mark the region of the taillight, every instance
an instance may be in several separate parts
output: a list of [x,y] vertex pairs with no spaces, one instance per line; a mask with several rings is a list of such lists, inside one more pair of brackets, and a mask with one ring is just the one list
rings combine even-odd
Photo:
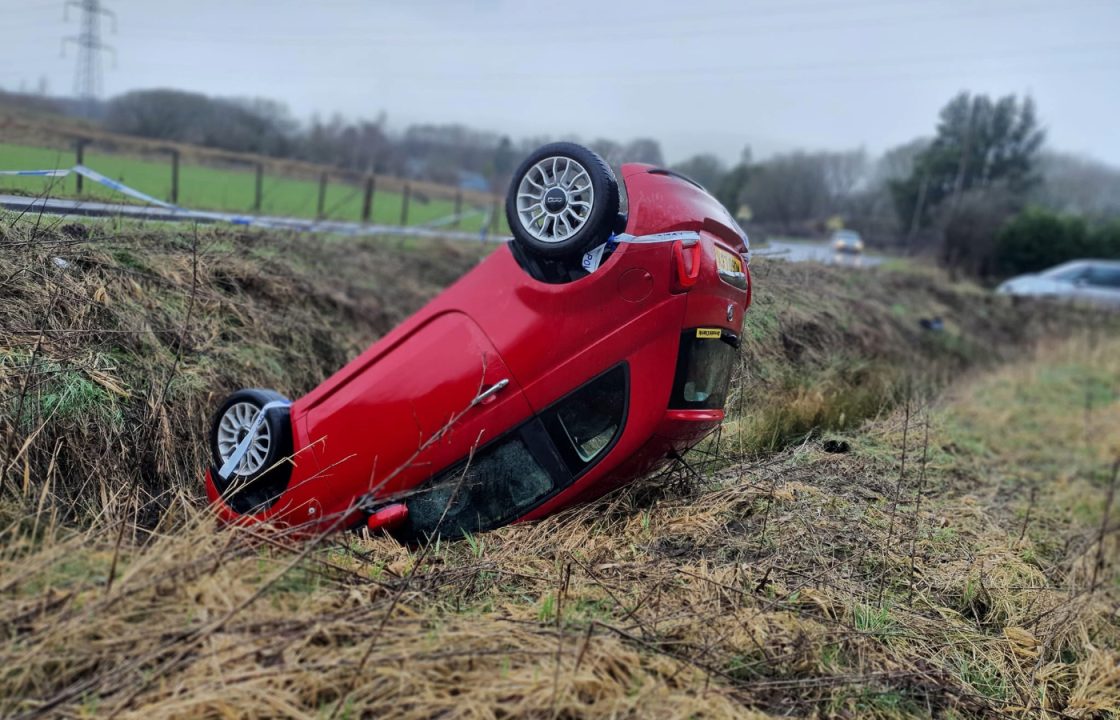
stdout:
[[675,269],[675,283],[681,290],[687,290],[696,284],[700,271],[701,247],[699,242],[692,240],[687,246],[683,240],[676,240],[673,244],[673,262]]

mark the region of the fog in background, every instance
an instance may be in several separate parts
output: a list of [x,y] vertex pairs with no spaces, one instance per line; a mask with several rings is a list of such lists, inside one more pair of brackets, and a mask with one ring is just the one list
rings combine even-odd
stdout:
[[[672,163],[699,152],[713,152],[733,163],[746,144],[760,157],[797,148],[865,148],[873,155],[933,131],[938,111],[957,91],[1034,97],[1049,146],[1120,164],[1120,93],[1115,92],[1120,68],[1120,3],[1115,0],[945,0],[919,3],[908,0],[759,0],[748,2],[586,1],[551,3],[498,0],[321,1],[317,2],[197,0],[188,3],[112,0],[103,5],[117,14],[117,33],[106,20],[102,37],[117,49],[116,65],[105,57],[103,98],[139,88],[169,87],[225,96],[267,97],[285,102],[296,116],[387,117],[391,129],[414,123],[461,123],[516,136],[655,137]],[[33,91],[44,82],[50,95],[72,94],[75,48],[60,56],[61,37],[78,33],[77,11],[64,23],[62,2],[0,0],[5,41],[0,47],[0,88]]]

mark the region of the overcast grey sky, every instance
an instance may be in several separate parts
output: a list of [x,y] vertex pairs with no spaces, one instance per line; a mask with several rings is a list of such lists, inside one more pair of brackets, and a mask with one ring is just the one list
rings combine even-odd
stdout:
[[[558,0],[553,2],[501,0],[266,0],[104,0],[117,16],[117,34],[105,23],[105,40],[117,48],[116,68],[106,57],[103,82],[106,96],[137,88],[174,87],[220,95],[261,96],[285,101],[298,117],[339,112],[350,117],[387,115],[392,128],[412,122],[459,122],[521,136],[576,134],[584,138],[654,136],[661,141],[670,162],[704,150],[732,159],[749,143],[759,157],[779,150],[864,147],[873,153],[933,130],[937,111],[957,90],[1033,95],[1054,148],[1088,154],[1120,166],[1120,0]],[[77,12],[63,23],[63,2],[0,0],[0,87],[33,87],[45,76],[52,94],[71,92],[75,49],[60,58],[60,38],[77,32]]]

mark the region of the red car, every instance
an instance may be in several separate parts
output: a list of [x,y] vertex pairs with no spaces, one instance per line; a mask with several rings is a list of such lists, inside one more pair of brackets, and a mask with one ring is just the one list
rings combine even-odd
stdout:
[[599,156],[578,144],[554,143],[536,150],[515,172],[505,207],[513,238],[436,298],[307,395],[291,402],[271,391],[243,390],[232,394],[217,411],[209,438],[213,462],[206,475],[207,494],[225,522],[277,521],[319,532],[362,525],[385,528],[403,540],[478,532],[516,521],[532,520],[598,496],[665,463],[719,425],[751,292],[748,240],[724,208],[699,185],[679,174],[639,163],[621,167],[628,212],[619,213],[620,193],[614,174]]

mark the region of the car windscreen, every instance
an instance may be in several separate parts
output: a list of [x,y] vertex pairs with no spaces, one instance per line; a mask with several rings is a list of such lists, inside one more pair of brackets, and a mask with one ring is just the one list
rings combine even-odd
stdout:
[[410,523],[414,535],[431,535],[437,532],[446,537],[456,537],[496,526],[516,515],[518,508],[530,507],[553,491],[555,480],[536,459],[521,432],[514,434],[480,451],[468,462],[443,473],[427,488],[406,500]]
[[1089,270],[1089,266],[1084,263],[1069,263],[1052,268],[1041,273],[1039,276],[1054,280],[1072,282],[1084,277]]
[[732,372],[738,355],[739,338],[729,331],[711,328],[692,328],[682,332],[674,385],[670,401],[670,409],[722,409],[726,401]]

